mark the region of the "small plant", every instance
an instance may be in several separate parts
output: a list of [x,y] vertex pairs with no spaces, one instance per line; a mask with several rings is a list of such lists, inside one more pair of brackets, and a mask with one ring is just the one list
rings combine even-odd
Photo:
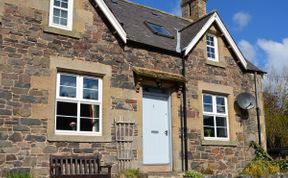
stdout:
[[121,174],[121,177],[126,178],[136,178],[140,177],[140,173],[139,169],[128,169],[124,170]]
[[27,173],[9,173],[7,176],[7,178],[33,178],[31,174]]
[[288,160],[275,160],[275,162],[279,165],[281,172],[288,172]]
[[251,142],[250,143],[250,148],[252,147],[255,151],[255,157],[251,162],[251,163],[246,166],[242,171],[241,174],[242,174],[254,177],[266,177],[273,174],[279,173],[281,169],[282,169],[280,164],[273,160],[271,157],[263,148],[253,141]]
[[192,170],[190,171],[185,172],[184,177],[189,178],[203,178],[203,177],[202,173]]
[[273,162],[264,160],[256,160],[252,162],[247,166],[247,167],[243,169],[242,174],[251,176],[256,177],[266,177],[271,174],[275,174],[281,171],[278,165],[273,164]]

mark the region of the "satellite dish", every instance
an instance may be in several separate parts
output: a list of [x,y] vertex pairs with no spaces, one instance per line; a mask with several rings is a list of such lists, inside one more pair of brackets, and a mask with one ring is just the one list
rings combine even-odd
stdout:
[[249,93],[245,92],[240,94],[239,94],[236,99],[236,101],[240,108],[247,110],[250,109],[254,108],[256,105],[256,101],[254,96]]

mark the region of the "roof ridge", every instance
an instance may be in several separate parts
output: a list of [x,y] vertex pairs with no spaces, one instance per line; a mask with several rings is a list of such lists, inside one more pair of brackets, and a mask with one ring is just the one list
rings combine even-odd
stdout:
[[175,15],[161,10],[147,6],[142,4],[137,4],[139,3],[132,2],[128,0],[117,0],[120,1],[125,2],[131,4],[141,7],[152,10],[156,11],[163,14],[171,16],[177,18],[188,21],[188,22],[192,22],[191,19]]
[[212,10],[212,11],[204,16],[193,22],[188,25],[180,30],[179,29],[180,32],[188,28],[196,23],[197,23],[207,17],[213,15],[211,14],[217,13],[217,10]]

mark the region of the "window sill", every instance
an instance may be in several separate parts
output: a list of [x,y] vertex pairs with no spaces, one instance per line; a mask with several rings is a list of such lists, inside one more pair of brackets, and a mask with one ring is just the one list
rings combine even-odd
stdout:
[[50,33],[57,34],[70,37],[78,39],[82,38],[81,37],[80,33],[78,32],[65,30],[58,28],[48,26],[44,26],[43,29],[44,32]]
[[223,146],[232,147],[236,147],[237,145],[238,144],[234,141],[229,141],[213,140],[202,140],[201,143],[202,146]]
[[222,68],[226,68],[226,65],[222,62],[220,62],[212,61],[208,59],[206,60],[206,64],[213,66],[219,67]]
[[82,142],[80,143],[89,142],[112,142],[112,140],[106,137],[102,136],[96,136],[88,135],[90,136],[80,135],[60,135],[52,134],[48,134],[48,141],[57,141],[77,142]]

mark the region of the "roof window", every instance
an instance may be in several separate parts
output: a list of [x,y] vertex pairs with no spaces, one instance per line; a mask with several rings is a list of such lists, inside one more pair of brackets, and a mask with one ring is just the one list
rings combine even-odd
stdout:
[[166,37],[170,38],[174,38],[168,30],[164,27],[160,25],[145,21],[145,23],[153,33],[157,35]]

